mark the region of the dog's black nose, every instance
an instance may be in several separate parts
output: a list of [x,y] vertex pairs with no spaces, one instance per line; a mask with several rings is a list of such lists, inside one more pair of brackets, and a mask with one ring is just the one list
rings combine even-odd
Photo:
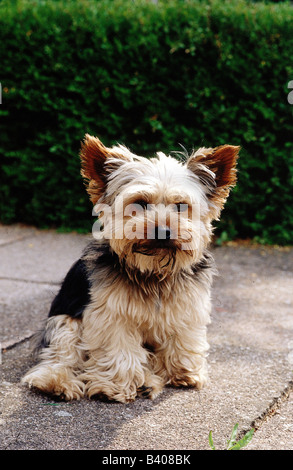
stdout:
[[155,239],[158,240],[170,240],[171,236],[171,231],[169,227],[165,227],[157,226],[155,228]]

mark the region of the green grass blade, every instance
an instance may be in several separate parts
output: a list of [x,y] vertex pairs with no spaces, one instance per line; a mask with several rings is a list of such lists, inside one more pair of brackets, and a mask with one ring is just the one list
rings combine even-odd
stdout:
[[215,450],[215,447],[213,441],[212,435],[212,431],[210,431],[209,434],[209,444],[212,450]]
[[236,438],[239,424],[237,422],[233,428],[232,433],[230,439],[227,443],[227,449],[230,450],[236,443]]

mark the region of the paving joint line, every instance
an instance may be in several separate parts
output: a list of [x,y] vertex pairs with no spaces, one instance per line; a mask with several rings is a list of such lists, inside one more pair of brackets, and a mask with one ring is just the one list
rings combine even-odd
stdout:
[[30,283],[42,285],[54,285],[58,286],[61,284],[61,280],[60,282],[54,281],[43,281],[33,280],[18,278],[9,277],[1,276],[0,279],[0,281],[3,280],[13,281],[17,282]]
[[21,236],[18,238],[5,242],[1,243],[0,245],[0,249],[8,245],[13,245],[11,244],[17,243],[30,238],[36,238],[37,236],[37,235],[32,233],[27,235]]
[[266,409],[255,419],[251,423],[250,427],[240,432],[238,437],[239,439],[243,438],[245,434],[253,428],[256,432],[267,422],[276,414],[281,407],[288,399],[290,395],[293,391],[293,380],[291,380],[285,388],[281,392],[278,396],[273,398],[273,399]]

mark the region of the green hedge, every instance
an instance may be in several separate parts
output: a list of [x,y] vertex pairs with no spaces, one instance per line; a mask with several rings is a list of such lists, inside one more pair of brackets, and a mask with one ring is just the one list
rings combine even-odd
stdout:
[[239,184],[230,197],[217,231],[221,238],[253,237],[262,242],[285,244],[292,243],[293,209],[292,183],[293,179],[293,107],[287,102],[288,82],[293,79],[293,8],[289,3],[267,4],[238,1],[159,1],[158,5],[139,0],[19,1],[3,0],[0,4],[0,79],[2,86],[0,157],[1,161],[0,184],[0,219],[5,223],[20,221],[37,225],[88,230],[92,223],[91,208],[79,174],[79,145],[85,133],[98,135],[107,146],[117,142],[125,143],[133,152],[149,156],[158,151],[180,150],[180,143],[189,151],[193,148],[231,143],[242,147],[239,169]]

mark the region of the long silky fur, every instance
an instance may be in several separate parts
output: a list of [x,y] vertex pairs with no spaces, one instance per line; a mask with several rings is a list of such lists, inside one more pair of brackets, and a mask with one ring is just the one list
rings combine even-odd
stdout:
[[[210,322],[212,277],[215,273],[215,266],[208,249],[212,234],[212,221],[218,218],[231,188],[236,182],[236,163],[239,147],[226,145],[210,149],[200,149],[183,162],[160,153],[154,158],[148,160],[133,154],[123,146],[107,148],[96,138],[87,135],[81,149],[82,174],[90,197],[98,213],[103,211],[102,204],[109,204],[114,214],[122,199],[124,205],[122,214],[114,229],[111,222],[112,212],[104,216],[100,238],[90,243],[80,258],[68,272],[52,305],[43,331],[39,340],[39,361],[21,380],[27,385],[69,400],[87,396],[102,395],[110,399],[125,403],[133,400],[138,396],[154,398],[160,393],[165,385],[202,387],[208,378],[206,358],[209,347],[206,335],[207,326]],[[169,233],[177,233],[176,237],[166,240],[148,240],[146,235],[150,226],[153,231],[165,215]],[[172,214],[172,206],[183,203],[189,211],[178,215],[181,224],[175,228],[176,219]],[[124,208],[143,200],[143,208],[134,216],[128,214]],[[129,222],[135,222],[136,235],[133,239],[124,235]],[[195,208],[196,218],[191,217],[191,207]],[[120,229],[124,234],[122,238],[116,236]],[[157,209],[148,210],[148,205]]]

